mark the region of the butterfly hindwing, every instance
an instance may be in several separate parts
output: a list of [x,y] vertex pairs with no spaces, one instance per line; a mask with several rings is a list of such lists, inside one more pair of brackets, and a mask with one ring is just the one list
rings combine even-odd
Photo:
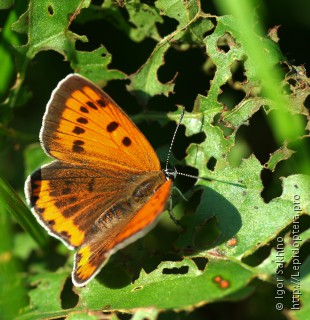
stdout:
[[44,166],[33,173],[27,181],[25,188],[25,192],[29,202],[39,221],[50,233],[59,238],[66,244],[71,247],[78,247],[84,243],[87,234],[95,221],[106,209],[112,205],[119,199],[128,197],[132,188],[129,187],[133,177],[123,172],[120,176],[120,172],[95,170],[94,168],[87,168],[83,166],[75,166],[57,161],[55,161],[50,164]]
[[123,218],[117,220],[117,224],[112,222],[108,232],[103,228],[97,231],[91,239],[84,245],[79,248],[75,256],[75,261],[72,275],[73,283],[77,286],[82,286],[89,282],[100,270],[110,255],[141,237],[153,227],[160,214],[165,208],[166,203],[170,195],[172,181],[168,180],[161,185],[158,189],[145,203],[137,212],[126,212],[125,206],[121,208],[120,212],[115,212]]

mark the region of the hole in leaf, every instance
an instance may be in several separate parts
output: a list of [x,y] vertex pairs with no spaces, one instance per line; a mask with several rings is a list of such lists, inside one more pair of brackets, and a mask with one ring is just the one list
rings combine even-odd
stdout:
[[[92,0],[92,5],[101,6],[103,4],[104,0]],[[120,1],[114,1],[118,4]]]
[[217,47],[218,45],[219,50],[225,53],[229,52],[230,48],[236,45],[235,40],[230,33],[226,32],[223,36],[219,38],[217,42]]
[[97,276],[97,280],[104,284],[106,287],[115,289],[119,288],[123,288],[131,282],[131,275],[129,275],[126,268],[111,263],[107,265],[106,265],[103,271]]
[[198,269],[202,271],[204,271],[206,266],[208,262],[208,259],[203,257],[195,257],[191,259],[195,262],[195,265],[196,263]]
[[190,144],[195,143],[195,144],[199,144],[205,141],[206,137],[206,136],[205,132],[201,132],[190,136],[189,138]]
[[296,79],[293,79],[291,78],[287,80],[288,84],[292,86],[292,87],[296,87],[297,82]]
[[162,16],[163,19],[163,23],[156,23],[157,30],[161,37],[164,37],[175,31],[178,25],[179,24],[177,20],[174,19],[167,16]]
[[172,268],[164,268],[162,272],[164,274],[187,274],[189,270],[189,267],[187,266],[183,266],[179,268],[176,267]]
[[310,107],[310,95],[308,95],[305,100],[304,102],[304,106],[309,109]]
[[[84,35],[88,38],[89,42],[76,41],[76,49],[82,51],[92,51],[98,48],[103,43],[108,52],[113,56],[112,62],[109,65],[109,69],[115,69],[122,70],[124,73],[129,74],[136,72],[139,67],[148,59],[156,44],[154,40],[148,38],[138,43],[130,39],[127,34],[121,30],[114,19],[98,19],[90,21],[89,16],[90,12],[86,10],[82,10],[78,18],[82,20],[84,19],[88,22],[81,24],[74,21],[70,26],[70,30],[75,33]],[[124,16],[124,21],[129,21],[128,11],[123,8],[118,8],[120,14]],[[101,11],[100,9],[97,17],[100,17]]]
[[269,245],[266,245],[259,248],[253,253],[252,254],[247,256],[244,258],[242,258],[242,261],[250,266],[254,267],[259,265],[270,255],[271,249]]
[[232,78],[235,83],[237,81],[243,83],[247,81],[246,71],[244,65],[244,60],[241,61],[237,60],[231,65],[231,68]]
[[211,157],[208,162],[207,164],[207,168],[212,171],[214,170],[217,160],[213,157]]
[[[211,28],[213,29],[208,30],[203,33],[202,38],[205,38],[210,35],[214,32],[215,27]],[[216,23],[216,19],[210,18],[210,19],[214,26],[215,26],[217,22]]]
[[207,57],[206,61],[203,67],[203,69],[206,74],[207,75],[211,77],[209,78],[213,78],[216,72],[217,68],[216,64],[214,64],[213,60],[211,58]]
[[261,195],[265,202],[268,203],[273,199],[280,196],[282,192],[282,188],[280,179],[277,176],[277,174],[273,173],[268,169],[263,169],[261,173],[261,177],[264,187],[261,193]]
[[[172,253],[166,253],[164,250],[164,253],[157,254],[151,255],[148,256],[148,259],[145,259],[145,255],[141,258],[141,262],[139,261],[141,265],[141,266],[146,273],[150,273],[158,268],[158,265],[163,261],[172,261],[176,262],[184,260],[183,259],[183,257],[177,255]],[[162,232],[158,232],[159,236],[163,234]],[[157,234],[156,237],[157,239]]]
[[48,9],[48,12],[50,16],[54,15],[54,13],[53,6],[51,5],[49,5],[47,9]]
[[[177,74],[175,81],[174,95],[171,95],[174,104],[179,104],[192,107],[198,94],[206,94],[206,91],[209,89],[210,85],[211,76],[206,74],[203,69],[207,58],[205,53],[199,48],[194,48],[184,51],[179,51],[172,47],[167,52],[165,56],[165,64],[160,67],[158,71],[158,79],[163,83],[169,81]],[[191,81],[187,80],[191,78]]]
[[140,0],[140,2],[146,4],[151,7],[154,7],[154,1],[152,0]]
[[226,111],[227,110],[231,110],[244,99],[246,94],[243,91],[234,89],[233,87],[234,83],[230,82],[220,87],[222,92],[218,97],[218,101],[224,105]]
[[[191,190],[196,182],[196,179],[189,177],[179,175],[177,178],[176,183],[177,189],[178,187],[183,194],[189,190]],[[177,171],[180,172],[195,176],[198,176],[198,170],[194,168],[188,166],[186,167],[176,166]]]
[[[267,120],[266,116],[261,109],[254,114],[253,114],[250,120],[250,124],[247,126],[244,125],[240,127],[236,135],[239,136],[247,143],[251,150],[258,159],[262,164],[267,162],[270,156],[278,147],[273,135],[273,133]],[[274,111],[270,111],[270,115],[271,113]]]
[[63,309],[69,309],[73,308],[77,305],[79,300],[79,296],[73,291],[73,286],[71,278],[72,277],[68,277],[65,283],[60,296],[61,300],[61,305]]

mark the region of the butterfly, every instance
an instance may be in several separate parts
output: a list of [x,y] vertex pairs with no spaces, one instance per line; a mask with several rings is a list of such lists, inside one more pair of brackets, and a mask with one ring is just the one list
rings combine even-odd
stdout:
[[146,234],[156,223],[160,215],[164,211],[171,192],[174,175],[161,168],[159,160],[154,150],[146,138],[118,105],[96,85],[78,74],[70,74],[57,85],[47,105],[40,134],[41,144],[45,152],[55,160],[32,173],[25,182],[25,193],[27,201],[39,223],[53,236],[59,239],[70,249],[76,250],[72,275],[72,281],[75,286],[84,286],[95,277],[112,254]]

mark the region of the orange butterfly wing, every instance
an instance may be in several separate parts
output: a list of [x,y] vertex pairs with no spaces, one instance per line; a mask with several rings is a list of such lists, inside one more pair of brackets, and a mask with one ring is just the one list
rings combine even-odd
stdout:
[[116,170],[136,171],[144,171],[161,170],[157,155],[147,140],[137,127],[108,95],[86,79],[73,73],[62,80],[54,91],[47,107],[40,136],[41,141],[46,153],[57,159],[67,162],[99,167],[107,166]]
[[75,166],[54,160],[51,164],[44,166],[33,173],[28,179],[26,183],[25,192],[32,208],[39,222],[54,236],[61,240],[71,248],[76,248],[83,244],[93,224],[108,208],[112,206],[121,199],[130,197],[128,191],[134,187],[136,182],[128,173],[122,173],[107,169],[103,171],[90,167],[80,166]]
[[74,268],[72,274],[73,282],[75,286],[82,286],[89,282],[100,270],[109,257],[118,250],[124,247],[142,237],[153,228],[159,216],[159,213],[163,211],[169,196],[172,184],[172,180],[167,180],[153,195],[137,213],[133,216],[128,215],[126,219],[118,222],[118,225],[110,228],[108,233],[100,233],[96,235],[87,243],[78,250],[75,256]]
[[38,220],[50,234],[61,240],[70,248],[79,248],[75,261],[75,268],[72,275],[74,284],[82,286],[95,276],[103,263],[113,252],[144,234],[155,222],[162,211],[169,196],[172,182],[166,178],[160,167],[158,157],[145,137],[128,117],[113,101],[110,97],[89,81],[77,75],[69,75],[55,89],[47,107],[40,136],[42,145],[46,152],[58,160],[35,171],[27,180],[25,186],[25,194]]

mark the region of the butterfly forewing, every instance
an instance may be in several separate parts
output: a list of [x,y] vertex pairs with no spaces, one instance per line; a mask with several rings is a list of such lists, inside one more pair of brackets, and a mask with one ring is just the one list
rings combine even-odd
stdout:
[[122,168],[128,171],[144,171],[161,170],[158,158],[152,147],[136,126],[109,96],[88,80],[78,75],[68,75],[58,86],[54,91],[47,107],[41,133],[41,143],[48,154],[60,160],[73,163],[84,164],[95,167],[105,167]]

